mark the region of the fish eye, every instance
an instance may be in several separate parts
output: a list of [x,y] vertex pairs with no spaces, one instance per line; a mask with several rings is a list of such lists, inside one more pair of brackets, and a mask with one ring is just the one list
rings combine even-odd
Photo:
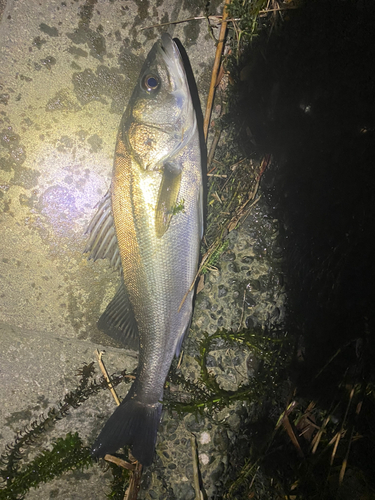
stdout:
[[159,80],[156,76],[148,74],[144,77],[143,82],[143,88],[149,93],[154,92],[159,88],[160,84]]

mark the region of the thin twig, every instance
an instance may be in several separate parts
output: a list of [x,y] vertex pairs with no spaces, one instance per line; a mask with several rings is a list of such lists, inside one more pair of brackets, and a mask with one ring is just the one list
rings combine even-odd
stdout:
[[[217,145],[219,141],[221,133],[221,128],[217,128],[215,132],[214,138],[211,145],[207,160],[207,168],[208,170],[211,165],[212,161],[213,160]],[[208,176],[213,170],[213,169],[208,172]]]
[[246,220],[253,206],[255,206],[259,201],[261,197],[261,195],[260,195],[248,206],[247,206],[249,202],[253,199],[253,197],[249,197],[249,199],[240,207],[239,208],[236,215],[232,218],[227,227],[229,233],[230,232],[236,228],[240,221],[240,219],[242,223]]
[[191,438],[191,443],[193,462],[193,472],[194,482],[195,496],[195,500],[201,500],[201,496],[199,478],[198,456],[197,453],[196,439],[194,435]]
[[344,434],[344,428],[347,418],[349,411],[350,406],[354,395],[355,389],[354,385],[351,390],[344,417],[342,421],[341,428],[339,432],[337,434],[337,439],[336,437],[334,448],[331,457],[330,465],[332,466],[333,464],[337,449],[341,438]]
[[[263,14],[267,14],[273,12],[296,9],[299,7],[295,6],[286,6],[288,5],[272,9],[267,9],[261,10],[259,11],[259,15]],[[233,19],[236,21],[242,19]]]
[[242,329],[242,325],[244,314],[245,305],[246,293],[246,289],[244,289],[243,298],[242,308],[240,321],[239,326],[237,330],[238,331],[240,331]]
[[259,465],[256,470],[252,478],[251,482],[249,486],[249,491],[250,491],[252,487],[255,480],[256,475],[260,467],[260,465]]
[[292,443],[296,449],[298,454],[301,458],[304,458],[304,454],[301,448],[299,443],[292,426],[288,417],[285,417],[282,422],[284,429],[287,433]]
[[[148,29],[162,27],[171,25],[175,24],[179,24],[196,20],[211,20],[215,21],[219,24],[223,21],[222,16],[214,15],[210,15],[212,16],[197,16],[180,20],[172,21],[164,23],[156,24],[145,27],[140,29],[140,31],[146,30]],[[238,18],[230,18],[232,19],[227,19],[226,22],[230,22],[239,21],[242,19]]]
[[214,95],[215,91],[216,83],[218,72],[220,66],[221,58],[224,46],[225,36],[227,26],[228,12],[228,5],[230,4],[230,0],[225,0],[225,3],[223,11],[222,22],[220,31],[219,40],[217,45],[214,63],[212,71],[211,81],[210,85],[203,128],[204,130],[204,136],[207,143],[208,130],[210,119],[212,111]]
[[142,473],[142,466],[143,465],[138,462],[136,462],[134,471],[132,471],[132,474],[130,479],[129,486],[125,493],[124,500],[137,500],[139,489],[140,491],[140,485]]
[[183,358],[184,352],[184,350],[181,350],[181,351],[177,365],[177,369],[179,369],[181,366]]
[[120,404],[120,402],[115,390],[113,387],[106,368],[103,361],[102,360],[102,356],[104,352],[97,349],[96,350],[96,355],[98,360],[99,366],[105,379],[106,379],[108,386],[109,389],[118,407]]
[[345,344],[336,351],[321,369],[315,376],[314,378],[317,379],[321,374],[329,365],[340,353],[346,349],[346,347],[352,342],[348,342]]
[[325,420],[323,423],[323,424],[318,432],[314,438],[313,439],[311,444],[312,446],[311,454],[315,454],[324,431],[327,425],[331,419],[331,415],[329,415]]
[[104,457],[105,460],[109,462],[114,463],[120,467],[127,469],[132,471],[135,470],[135,464],[130,463],[119,458],[115,456],[109,455],[111,454],[106,454]]
[[215,192],[210,195],[215,199],[222,205],[223,205],[223,203],[220,197],[217,192],[216,190]]

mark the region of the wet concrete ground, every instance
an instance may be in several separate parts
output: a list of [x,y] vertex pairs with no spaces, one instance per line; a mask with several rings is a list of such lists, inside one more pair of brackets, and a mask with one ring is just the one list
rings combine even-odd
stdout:
[[[112,345],[96,328],[96,322],[116,291],[120,279],[107,262],[88,262],[82,252],[85,245],[85,230],[97,204],[109,187],[117,128],[145,57],[161,31],[157,29],[141,31],[144,27],[203,13],[204,3],[195,2],[193,7],[168,0],[152,3],[140,1],[49,1],[9,0],[4,6],[0,27],[0,222],[1,226],[0,257],[1,292],[0,317],[1,448],[13,440],[15,432],[59,400],[76,385],[76,370],[95,359],[94,350],[105,347],[109,372],[136,367],[136,356]],[[229,461],[224,448],[215,458],[214,438],[203,435],[209,422],[194,423],[189,416],[171,432],[173,420],[164,420],[158,442],[160,456],[145,476],[145,489],[140,498],[168,498],[194,498],[191,452],[188,443],[192,431],[199,433],[201,446],[201,467],[208,467],[204,476],[205,486],[212,498],[221,473]],[[249,283],[249,269],[231,268],[228,262],[246,257],[260,265],[252,276],[253,282],[268,273],[271,265],[267,260],[267,249],[252,251],[259,241],[248,226],[241,233],[233,232],[231,246],[223,260],[222,274],[211,276],[196,309],[195,327],[213,331],[224,323],[228,327],[241,316],[243,291]],[[168,27],[168,32],[181,40],[188,54],[203,105],[205,104],[215,47],[203,20]],[[85,473],[71,473],[28,494],[25,498],[101,499],[108,493],[110,474],[96,466]],[[75,429],[90,444],[115,405],[110,395],[104,393],[89,400],[69,417],[60,422],[48,440]],[[260,324],[283,309],[280,289],[270,298],[260,284],[254,293],[267,303],[264,309],[251,301],[248,314]],[[226,368],[223,380],[235,387],[244,380],[248,353],[244,353],[237,367]],[[224,285],[230,274],[242,275],[232,287]],[[256,216],[260,225],[272,224],[261,211]],[[239,421],[233,412],[226,417],[233,419],[233,434]],[[187,354],[185,370],[194,372]],[[223,287],[231,297],[228,308]],[[168,445],[167,435],[176,435]],[[214,315],[220,306],[225,312]],[[118,390],[123,397],[127,387]]]

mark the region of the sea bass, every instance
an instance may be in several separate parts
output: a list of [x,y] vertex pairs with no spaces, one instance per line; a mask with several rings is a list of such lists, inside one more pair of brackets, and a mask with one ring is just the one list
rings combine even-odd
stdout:
[[196,117],[182,60],[178,47],[169,35],[163,34],[150,51],[121,122],[116,143],[112,183],[88,229],[90,236],[86,249],[92,259],[109,258],[114,266],[122,269],[123,283],[99,321],[98,326],[117,339],[132,347],[139,346],[139,358],[136,378],[128,394],[106,423],[93,446],[93,454],[100,457],[114,452],[125,445],[131,445],[134,457],[145,466],[150,465],[153,460],[158,427],[161,417],[164,384],[174,356],[179,354],[184,336],[189,328],[192,314],[194,290],[192,286],[197,271],[200,243],[203,232],[203,198],[200,143]]

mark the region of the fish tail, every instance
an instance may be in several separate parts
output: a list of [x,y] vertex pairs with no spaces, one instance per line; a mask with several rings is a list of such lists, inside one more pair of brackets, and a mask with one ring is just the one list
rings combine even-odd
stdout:
[[113,454],[120,448],[126,445],[132,445],[132,455],[144,466],[149,466],[153,462],[158,427],[160,422],[162,407],[162,403],[150,404],[146,404],[134,399],[126,398],[108,420],[101,431],[92,448],[92,455],[99,457],[103,457],[107,454]]

